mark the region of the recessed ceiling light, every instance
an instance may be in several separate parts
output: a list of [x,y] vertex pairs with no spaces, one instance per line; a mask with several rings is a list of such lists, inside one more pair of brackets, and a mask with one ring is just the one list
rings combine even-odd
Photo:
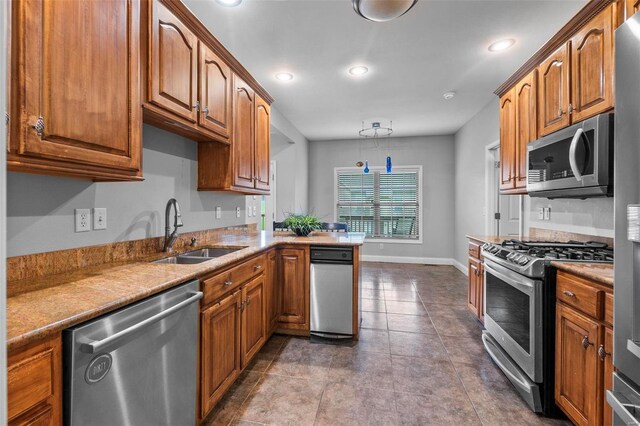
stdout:
[[513,39],[504,39],[495,42],[490,45],[489,44],[488,50],[492,52],[497,52],[505,50],[511,47],[515,44],[515,40]]
[[275,78],[280,81],[290,81],[294,78],[293,75],[293,74],[286,72],[280,72],[275,75]]
[[349,68],[348,73],[354,76],[361,76],[367,73],[368,72],[368,68],[365,66],[356,66]]
[[443,94],[443,98],[446,100],[450,100],[452,99],[456,96],[456,92],[454,91],[448,91],[450,92],[446,92]]
[[234,7],[239,5],[242,1],[243,0],[217,0],[215,1],[221,5],[228,7]]

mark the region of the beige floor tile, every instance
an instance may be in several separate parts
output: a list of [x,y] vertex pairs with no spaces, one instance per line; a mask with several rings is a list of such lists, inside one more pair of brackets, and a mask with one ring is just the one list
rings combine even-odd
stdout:
[[392,373],[391,358],[389,354],[374,352],[359,351],[348,348],[341,348],[341,350],[334,356],[329,374],[329,381],[333,383],[338,383],[345,384],[357,387],[365,387],[377,389],[384,389],[393,390],[393,380]]
[[416,302],[392,301],[388,300],[384,303],[386,303],[386,308],[388,313],[396,314],[413,315],[427,315],[427,312],[424,307],[422,303]]
[[444,359],[448,359],[448,354],[445,348],[441,342],[439,336],[435,334],[422,334],[391,331],[389,332],[390,348],[392,355],[396,355],[434,359],[439,358]]
[[346,425],[397,425],[397,415],[393,391],[368,388],[356,387],[347,384],[331,383],[324,390],[317,416],[316,425]]
[[436,396],[430,395],[417,395],[405,393],[396,393],[396,403],[400,425],[413,425],[417,426],[428,425],[440,426],[441,425],[463,425],[467,426],[476,425],[482,425],[470,401],[465,393],[460,393],[453,395],[441,394]]
[[373,329],[388,330],[387,319],[387,314],[383,313],[373,312],[362,312],[362,321],[361,326],[362,328]]
[[417,333],[436,334],[435,328],[432,323],[430,317],[425,315],[421,316],[413,315],[391,314],[387,314],[387,321],[389,330]]

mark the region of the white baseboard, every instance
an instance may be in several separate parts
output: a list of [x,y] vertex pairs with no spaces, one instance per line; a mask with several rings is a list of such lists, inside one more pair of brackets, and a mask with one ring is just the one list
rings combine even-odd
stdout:
[[453,262],[453,266],[465,275],[468,276],[468,269],[466,266],[454,259]]
[[393,263],[421,264],[434,265],[454,265],[454,259],[448,258],[438,258],[416,257],[390,256],[362,255],[362,261],[374,262]]

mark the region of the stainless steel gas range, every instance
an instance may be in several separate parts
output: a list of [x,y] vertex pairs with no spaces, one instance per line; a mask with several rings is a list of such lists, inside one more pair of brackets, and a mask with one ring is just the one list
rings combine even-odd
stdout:
[[533,411],[554,417],[560,414],[554,402],[555,296],[555,269],[549,265],[554,260],[577,262],[613,262],[613,251],[606,244],[595,242],[539,242],[508,240],[499,245],[486,244],[482,247],[485,265],[484,306],[485,330],[482,337],[485,348],[491,357],[513,384]]

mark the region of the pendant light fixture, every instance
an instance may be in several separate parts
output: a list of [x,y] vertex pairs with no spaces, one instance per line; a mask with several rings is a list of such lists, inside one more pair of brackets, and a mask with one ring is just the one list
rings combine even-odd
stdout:
[[358,15],[368,20],[376,22],[384,22],[392,20],[401,16],[408,12],[417,2],[417,0],[352,0],[354,9]]
[[375,138],[380,137],[386,137],[390,136],[393,132],[392,126],[392,122],[391,120],[388,127],[383,127],[380,122],[372,122],[370,127],[366,128],[364,126],[364,120],[362,123],[362,130],[358,132],[361,137],[369,138],[371,137]]

